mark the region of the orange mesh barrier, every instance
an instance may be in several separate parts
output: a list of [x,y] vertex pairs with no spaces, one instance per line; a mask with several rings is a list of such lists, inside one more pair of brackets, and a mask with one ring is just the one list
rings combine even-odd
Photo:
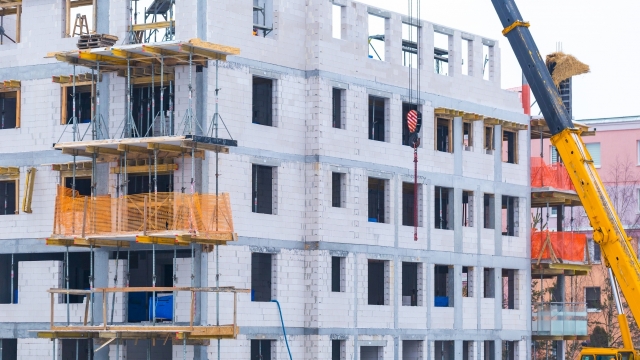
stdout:
[[531,157],[531,187],[552,187],[556,189],[575,190],[567,172],[566,168],[563,164],[559,163],[551,165],[545,164],[542,158],[538,157]]
[[85,236],[108,235],[141,234],[145,231],[150,234],[177,231],[187,231],[192,234],[201,237],[217,233],[233,232],[233,225],[229,194],[225,193],[218,196],[209,194],[160,193],[145,193],[114,198],[109,195],[98,196],[94,198],[81,196],[76,192],[75,197],[71,190],[64,187],[58,187],[55,207],[54,228],[53,235],[80,236],[84,232]]
[[[577,262],[585,262],[585,257],[586,235],[567,232],[562,232],[538,231],[532,230],[531,239],[532,252],[531,253],[532,259],[551,260],[555,262],[559,260]],[[542,256],[539,255],[542,251]]]

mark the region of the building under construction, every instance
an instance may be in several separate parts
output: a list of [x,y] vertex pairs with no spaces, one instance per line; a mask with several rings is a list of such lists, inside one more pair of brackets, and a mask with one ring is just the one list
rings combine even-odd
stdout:
[[[0,243],[0,359],[362,359],[529,359],[531,344],[530,125],[516,94],[500,89],[500,51],[497,41],[349,0],[242,0],[236,1],[174,0],[0,0]],[[414,135],[406,118],[411,111],[421,112],[422,128]]]

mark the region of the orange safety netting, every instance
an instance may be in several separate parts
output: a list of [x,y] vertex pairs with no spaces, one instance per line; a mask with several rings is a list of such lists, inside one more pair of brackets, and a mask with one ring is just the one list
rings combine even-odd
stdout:
[[561,260],[566,261],[581,262],[585,261],[586,235],[568,232],[564,232],[536,231],[534,228],[531,235],[531,245],[532,249],[531,253],[532,259],[551,260],[555,262]]
[[572,183],[566,168],[562,163],[556,163],[551,165],[544,163],[543,159],[539,157],[531,157],[531,187],[552,187],[556,189],[571,190],[575,190]]
[[85,236],[108,235],[141,234],[145,231],[150,234],[175,231],[186,231],[201,238],[212,234],[233,232],[233,225],[229,194],[225,192],[218,196],[209,194],[160,193],[149,193],[130,195],[114,198],[109,195],[98,196],[94,198],[73,194],[72,190],[59,186],[55,205],[54,226],[53,235],[80,236],[84,232]]

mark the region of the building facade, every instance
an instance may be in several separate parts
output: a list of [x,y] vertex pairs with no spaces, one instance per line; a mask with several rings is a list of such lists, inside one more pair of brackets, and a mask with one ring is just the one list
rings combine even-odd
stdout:
[[[147,8],[132,20],[136,2],[97,0],[89,11],[89,24],[97,33],[117,35],[118,43],[83,55],[76,52],[74,11],[80,4],[46,0],[20,3],[13,18],[19,41],[0,45],[0,79],[4,81],[0,168],[4,212],[0,219],[2,245],[0,325],[4,359],[72,358],[77,354],[83,359],[286,359],[289,353],[296,359],[528,359],[531,345],[529,123],[516,94],[500,89],[500,50],[496,41],[348,0],[184,1],[171,5],[169,21]],[[83,196],[127,199],[135,194],[172,193],[228,193],[237,239],[213,246],[180,247],[158,243],[147,244],[113,235],[106,240],[121,241],[89,249],[58,239],[58,247],[45,245],[45,239],[59,233],[58,202],[66,186]],[[196,325],[211,326],[237,321],[239,332],[226,340],[212,336],[185,345],[148,325],[148,298],[134,304],[134,294],[96,297],[96,304],[108,301],[111,313],[87,305],[87,296],[47,294],[50,288],[152,287],[234,287],[251,291],[237,294],[237,313],[228,294],[205,293],[191,299],[177,295],[170,323],[188,323],[191,307]],[[226,153],[196,155],[196,146],[159,167],[154,150],[136,158],[120,139],[116,150],[108,151],[107,138],[133,138],[144,143],[145,137],[186,134],[238,140]],[[95,324],[129,323],[140,313],[140,339],[112,332],[115,341],[102,338],[87,340],[49,330],[49,320],[60,326],[85,322],[89,312]],[[421,111],[423,122],[416,180],[413,148],[407,145],[406,114],[411,108]],[[188,67],[180,50],[201,56],[211,49],[192,39],[241,49],[239,55],[215,46],[216,55]],[[145,62],[149,53],[166,60],[168,74],[159,87],[158,70]],[[89,88],[70,88],[65,76],[92,73]],[[384,34],[369,31],[369,23],[382,21]],[[88,166],[90,148],[100,161]],[[128,215],[117,209],[112,214],[126,221]],[[82,143],[83,152],[74,151],[73,142]]]

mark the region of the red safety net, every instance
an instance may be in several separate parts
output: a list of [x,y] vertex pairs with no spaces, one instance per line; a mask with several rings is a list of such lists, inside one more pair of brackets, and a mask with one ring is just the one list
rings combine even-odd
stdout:
[[533,228],[531,236],[531,245],[532,249],[531,253],[532,259],[550,260],[554,262],[560,261],[585,262],[585,257],[586,235],[569,232],[564,232],[538,231]]
[[566,168],[563,163],[556,163],[551,165],[544,163],[543,159],[539,157],[531,157],[531,187],[551,187],[556,189],[569,190],[575,190],[572,183]]

